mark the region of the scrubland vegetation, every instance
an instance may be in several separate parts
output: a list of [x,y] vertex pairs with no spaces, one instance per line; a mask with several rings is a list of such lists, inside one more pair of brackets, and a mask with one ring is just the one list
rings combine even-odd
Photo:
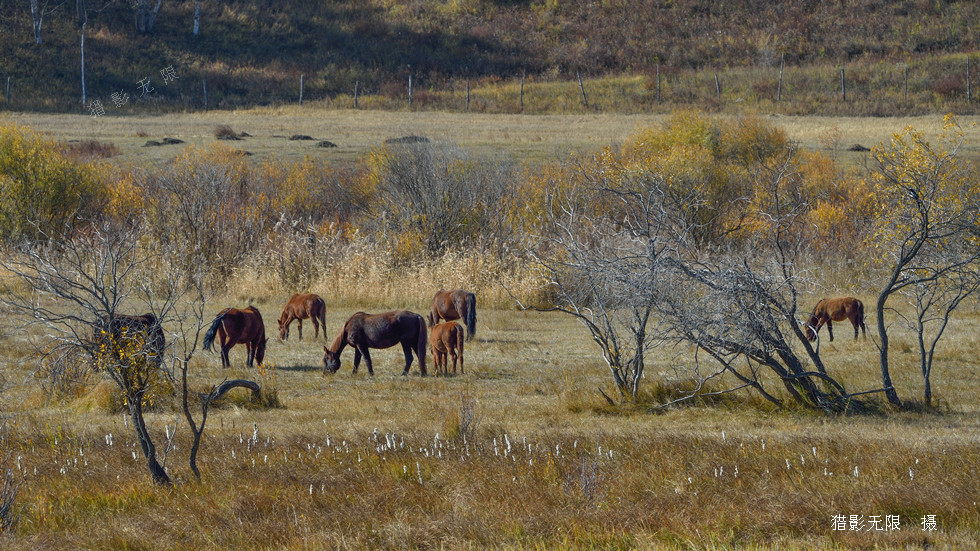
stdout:
[[[408,78],[414,80],[412,110],[464,110],[468,84],[473,112],[649,112],[684,106],[721,110],[750,108],[796,114],[904,115],[937,112],[976,113],[976,94],[968,101],[967,57],[979,47],[975,22],[980,16],[975,2],[930,0],[822,2],[618,0],[594,3],[544,1],[347,0],[325,4],[300,0],[200,2],[199,32],[193,35],[195,1],[165,0],[151,27],[135,25],[134,10],[148,2],[87,3],[87,100],[81,101],[80,22],[76,3],[40,2],[41,24],[34,30],[29,2],[8,2],[0,7],[0,85],[11,77],[11,99],[0,101],[2,109],[89,112],[90,102],[100,100],[108,114],[236,108],[299,102],[301,75],[304,79],[303,98],[335,108],[352,108],[356,86],[360,108],[408,109]],[[584,78],[589,100],[582,103],[576,76]],[[164,83],[160,71],[172,66],[178,79]],[[843,101],[839,72],[845,68],[847,101]],[[528,83],[522,108],[519,89],[522,74]],[[661,97],[657,100],[657,67],[660,71]],[[148,78],[150,94],[138,84]],[[785,69],[781,86],[778,77],[781,62]]]
[[[980,526],[976,338],[980,325],[977,286],[977,167],[959,157],[961,133],[952,117],[935,140],[910,129],[876,148],[867,167],[841,163],[824,152],[801,149],[781,130],[757,118],[683,112],[623,143],[527,165],[439,141],[381,146],[354,163],[254,161],[225,145],[187,146],[160,167],[129,167],[69,151],[26,128],[6,125],[0,134],[3,259],[3,368],[0,372],[0,533],[4,547],[175,548],[238,546],[253,548],[500,547],[711,548],[970,547]],[[466,347],[466,375],[449,378],[400,377],[400,351],[377,353],[375,377],[350,373],[350,354],[337,374],[321,375],[322,341],[274,340],[279,308],[293,292],[317,292],[328,302],[328,339],[353,311],[407,308],[423,313],[437,288],[466,287],[478,296],[478,338]],[[199,330],[221,308],[252,303],[262,311],[270,339],[265,366],[245,370],[241,347],[233,348],[231,370],[198,349]],[[869,338],[852,341],[849,323],[838,324],[835,340],[806,341],[801,324],[818,298],[848,293],[866,301]],[[100,314],[156,312],[168,338],[162,366],[138,338],[99,338]],[[209,404],[206,426],[198,398],[226,379],[250,379],[262,388],[260,397],[236,389]],[[836,529],[834,515],[861,515],[863,530]],[[879,345],[889,336],[890,381],[883,380]],[[200,480],[186,461],[198,433]],[[167,481],[148,468],[146,440]],[[876,530],[886,517],[899,518],[900,530]],[[950,318],[931,314],[959,296]],[[931,375],[933,398],[924,396],[926,375]],[[932,514],[938,529],[922,529]]]

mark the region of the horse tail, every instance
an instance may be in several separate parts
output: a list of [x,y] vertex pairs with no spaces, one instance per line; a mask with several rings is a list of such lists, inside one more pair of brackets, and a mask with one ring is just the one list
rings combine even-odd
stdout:
[[426,368],[425,359],[428,340],[428,334],[425,321],[420,314],[418,320],[419,329],[418,334],[418,339],[416,347],[416,351],[420,364],[420,370],[422,374],[426,374]]
[[473,340],[476,330],[476,304],[475,295],[472,293],[467,293],[465,300],[466,307],[464,319],[467,331],[466,340]]
[[217,331],[223,320],[225,313],[223,312],[218,314],[205,334],[203,342],[203,350],[212,351],[213,344]]
[[860,326],[862,330],[862,334],[866,337],[865,312],[863,302],[859,300],[856,300],[857,314],[857,321]]
[[327,338],[326,330],[325,313],[326,309],[325,302],[321,297],[317,297],[319,298],[315,301],[319,309],[318,318],[319,318],[322,330],[324,334],[324,338]]

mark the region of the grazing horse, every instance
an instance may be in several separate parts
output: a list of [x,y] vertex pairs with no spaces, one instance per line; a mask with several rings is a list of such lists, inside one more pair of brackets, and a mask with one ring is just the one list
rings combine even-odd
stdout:
[[289,335],[289,327],[293,320],[297,320],[299,340],[302,340],[302,327],[304,319],[311,318],[315,329],[315,338],[318,338],[320,327],[323,326],[326,338],[325,315],[325,304],[322,298],[315,294],[294,294],[286,304],[278,321],[280,340],[286,340]]
[[435,295],[431,303],[430,313],[428,317],[428,324],[430,328],[442,319],[448,321],[462,319],[466,326],[466,340],[472,340],[476,331],[476,300],[474,294],[462,289],[447,291],[441,288]]
[[854,328],[855,341],[858,337],[859,326],[866,338],[866,327],[864,321],[864,305],[858,298],[847,296],[820,300],[815,307],[809,319],[805,332],[807,339],[811,341],[816,340],[817,334],[822,325],[826,323],[831,342],[833,340],[832,322],[849,319]]
[[162,364],[166,342],[163,330],[156,317],[151,312],[141,315],[113,314],[102,319],[101,327],[95,329],[96,333],[94,341],[100,344],[104,342],[100,334],[100,328],[102,334],[111,336],[114,346],[121,345],[123,340],[128,340],[142,333],[145,337],[140,353],[146,355],[147,359],[151,361],[158,366]]
[[425,361],[427,334],[426,324],[421,315],[403,310],[399,310],[375,315],[359,312],[350,317],[329,347],[324,347],[324,374],[328,370],[334,374],[340,367],[340,356],[347,344],[355,348],[353,373],[357,372],[362,355],[366,362],[369,374],[373,375],[373,366],[368,348],[385,349],[401,343],[405,356],[405,366],[403,375],[407,375],[413,361],[412,350],[418,357],[422,377],[427,374]]
[[254,362],[261,366],[263,362],[267,339],[265,333],[264,324],[259,310],[252,305],[245,309],[229,308],[221,311],[213,321],[204,338],[203,345],[205,350],[211,351],[216,333],[219,338],[221,353],[222,367],[231,367],[228,355],[230,349],[236,344],[245,344],[247,352],[246,366],[252,367]]
[[430,334],[429,339],[437,376],[440,372],[448,377],[448,361],[447,354],[452,357],[453,369],[453,374],[456,375],[457,359],[459,363],[460,373],[464,373],[464,340],[463,330],[455,320],[436,324]]

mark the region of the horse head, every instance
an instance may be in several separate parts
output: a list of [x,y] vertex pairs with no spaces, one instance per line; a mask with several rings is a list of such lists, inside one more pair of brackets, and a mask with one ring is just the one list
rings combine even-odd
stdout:
[[289,324],[285,323],[285,315],[278,320],[279,332],[279,337],[281,341],[288,339],[289,333]]
[[812,342],[816,340],[817,336],[815,330],[816,326],[819,321],[816,315],[811,315],[808,321],[805,326],[804,333],[807,339]]
[[266,349],[268,338],[264,336],[259,342],[255,350],[255,360],[256,364],[260,366],[263,365],[264,356]]
[[328,371],[335,373],[340,367],[340,355],[331,351],[324,345],[324,358],[323,356],[324,374]]

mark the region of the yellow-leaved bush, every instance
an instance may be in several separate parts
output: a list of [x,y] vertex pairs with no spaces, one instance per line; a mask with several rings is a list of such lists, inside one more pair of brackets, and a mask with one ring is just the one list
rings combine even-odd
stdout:
[[105,181],[108,169],[106,165],[80,162],[67,156],[56,142],[45,139],[29,128],[0,122],[0,239],[7,241],[28,238],[59,237],[72,227],[74,220],[92,218],[101,213],[106,199]]

